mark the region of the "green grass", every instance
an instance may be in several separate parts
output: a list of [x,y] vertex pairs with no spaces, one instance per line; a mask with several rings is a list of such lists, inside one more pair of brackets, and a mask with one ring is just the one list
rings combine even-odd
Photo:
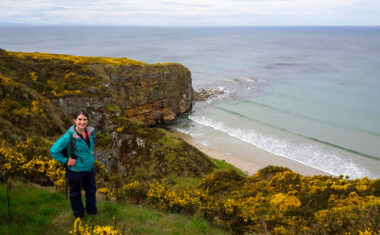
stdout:
[[237,168],[230,164],[222,160],[215,159],[211,157],[207,156],[217,167],[214,171],[219,170],[233,170],[237,172],[240,175],[244,177],[247,177],[248,175],[238,168]]
[[[69,201],[65,199],[65,195],[48,189],[16,182],[10,192],[12,217],[7,217],[6,187],[4,183],[0,184],[0,234],[67,234],[69,230],[73,230],[74,218],[71,212]],[[102,200],[98,200],[98,209],[99,213],[96,217],[85,216],[82,223],[90,226],[101,225],[115,225],[120,230],[125,229],[125,234],[189,234],[228,234],[227,232],[213,226],[204,218],[199,216],[189,216],[164,212],[155,210],[146,205],[121,204],[114,202]]]
[[198,184],[201,178],[189,177],[177,176],[172,174],[165,177],[166,182],[167,182],[173,186],[178,189],[186,189],[192,187],[196,187]]
[[201,177],[185,177],[177,176],[173,174],[166,176],[165,179],[168,183],[173,185],[175,188],[180,189],[185,189],[191,187],[196,187],[202,178],[206,177],[212,173],[216,171],[225,170],[233,170],[237,172],[240,175],[244,177],[248,177],[246,176],[248,175],[241,170],[224,161],[212,158],[206,155],[216,166],[216,167],[211,173],[207,174],[205,174]]
[[179,214],[167,213],[153,210],[147,206],[127,204],[123,205],[108,201],[108,202],[99,203],[99,215],[95,217],[85,217],[83,223],[94,226],[95,225],[114,225],[122,231],[125,224],[125,234],[156,234],[158,235],[165,234],[228,234],[221,230],[211,226],[204,218],[196,216],[187,216]]
[[59,193],[50,191],[46,189],[42,190],[34,186],[22,184],[16,182],[12,187],[10,193],[11,216],[8,216],[6,193],[6,185],[1,183],[0,190],[0,234],[40,234],[41,231],[44,231],[47,226],[53,222],[53,218],[57,216],[68,207],[69,209],[69,204],[64,195]]
[[116,112],[121,113],[121,111],[119,107],[120,106],[114,105],[107,105],[105,106],[107,110]]

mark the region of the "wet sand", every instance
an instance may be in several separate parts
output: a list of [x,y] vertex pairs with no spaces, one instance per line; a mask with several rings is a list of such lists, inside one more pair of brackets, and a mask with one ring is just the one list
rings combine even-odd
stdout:
[[293,171],[305,176],[320,175],[329,175],[328,173],[318,170],[300,163],[293,160],[278,156],[257,148],[254,154],[250,154],[250,156],[240,155],[232,155],[228,153],[224,153],[215,149],[197,142],[189,135],[179,132],[171,132],[176,136],[182,139],[188,143],[199,149],[199,150],[213,158],[226,161],[228,163],[240,169],[249,175],[253,175],[260,169],[265,167],[269,165],[281,166],[289,168]]

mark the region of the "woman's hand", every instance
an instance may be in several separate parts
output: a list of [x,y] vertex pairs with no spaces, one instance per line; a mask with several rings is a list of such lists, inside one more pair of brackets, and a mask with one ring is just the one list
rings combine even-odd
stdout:
[[67,164],[67,166],[74,166],[76,163],[76,159],[69,158]]

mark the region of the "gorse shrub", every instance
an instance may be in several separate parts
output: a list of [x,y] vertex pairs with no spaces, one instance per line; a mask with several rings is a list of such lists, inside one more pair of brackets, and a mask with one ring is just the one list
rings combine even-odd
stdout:
[[[24,141],[21,141],[15,146],[8,144],[3,140],[0,147],[0,175],[6,175],[12,177],[20,177],[36,183],[48,185],[53,184],[57,190],[61,191],[66,187],[65,176],[66,171],[63,165],[59,163],[51,157],[44,155],[43,150],[39,148],[37,139],[28,138]],[[104,175],[104,165],[95,160],[95,168],[100,175]]]
[[[307,233],[336,233],[340,234],[349,233],[356,234],[371,231],[380,231],[380,198],[377,193],[378,180],[371,180],[367,178],[352,180],[327,176],[304,177],[285,168],[268,166],[251,177],[240,177],[236,172],[228,171],[215,172],[208,177],[201,180],[198,186],[185,189],[177,189],[169,185],[156,182],[149,185],[144,185],[135,181],[112,192],[121,195],[122,191],[132,192],[139,185],[139,190],[146,198],[150,204],[164,210],[188,213],[200,213],[216,223],[230,229],[235,233],[251,232],[256,233],[292,234]],[[133,194],[124,193],[123,196],[135,197]],[[110,192],[114,189],[106,189]]]
[[147,63],[145,63],[130,59],[126,58],[99,57],[92,57],[78,56],[58,54],[42,53],[35,53],[15,52],[7,52],[11,55],[14,55],[21,58],[27,59],[31,59],[37,61],[41,61],[45,60],[54,62],[67,61],[76,64],[97,63],[101,64],[120,65],[130,65],[128,64],[137,65],[143,65]]
[[[130,199],[136,202],[145,201],[163,210],[193,214],[201,214],[218,224],[226,227],[236,233],[252,232],[257,233],[269,232],[279,234],[316,233],[356,233],[380,230],[380,211],[379,180],[371,180],[367,178],[351,180],[340,177],[321,176],[305,177],[287,169],[269,166],[251,177],[243,177],[231,170],[217,171],[202,180],[195,186],[179,189],[167,184],[158,182],[150,184],[145,182],[133,181],[121,185],[105,188],[99,188],[99,193],[105,194],[108,198],[116,200]],[[46,151],[40,147],[36,138],[28,138],[14,145],[8,144],[3,140],[0,149],[0,170],[2,175],[28,178],[33,181],[44,184],[52,184],[58,189],[62,189],[65,185],[64,177],[65,168],[50,157],[46,156]],[[96,161],[98,176],[102,180],[106,179],[104,166]]]
[[239,175],[236,171],[230,170],[223,170],[221,171],[217,171],[211,174],[209,177],[202,179],[198,185],[198,188],[208,191],[210,193],[221,193],[227,191],[227,192],[239,187],[240,183],[243,179],[243,176]]
[[[50,100],[38,94],[35,90],[31,89],[23,83],[11,77],[0,74],[0,137],[6,139],[8,143],[14,143],[28,136],[52,136],[63,131],[63,123],[58,116],[60,113],[55,110]],[[64,117],[65,115],[60,116]]]
[[74,223],[74,227],[73,230],[71,230],[70,229],[69,234],[80,235],[120,235],[123,233],[117,229],[113,226],[109,225],[103,226],[96,225],[95,227],[91,227],[86,224],[87,225],[82,225],[82,222],[80,218],[77,218]]
[[64,178],[65,174],[65,170],[62,165],[50,157],[45,156],[41,155],[34,155],[35,151],[35,145],[33,143],[31,138],[28,138],[15,146],[7,145],[5,141],[2,141],[0,149],[0,170],[3,174],[7,174],[9,176],[16,176],[20,177],[27,178],[37,183],[48,184],[52,182],[57,189],[63,189],[65,185],[65,181]]

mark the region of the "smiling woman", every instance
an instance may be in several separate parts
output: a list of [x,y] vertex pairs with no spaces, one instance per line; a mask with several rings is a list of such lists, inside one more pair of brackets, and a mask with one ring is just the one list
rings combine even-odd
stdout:
[[[93,153],[95,136],[93,128],[88,126],[88,115],[85,111],[81,110],[74,113],[73,119],[74,125],[59,139],[54,143],[50,150],[50,155],[59,162],[67,166],[67,177],[70,189],[70,200],[73,213],[76,218],[84,216],[84,207],[82,201],[81,189],[83,187],[86,193],[86,210],[89,215],[97,215],[96,198],[96,187],[94,163],[94,158]],[[68,153],[66,157],[63,153],[64,149]]]

